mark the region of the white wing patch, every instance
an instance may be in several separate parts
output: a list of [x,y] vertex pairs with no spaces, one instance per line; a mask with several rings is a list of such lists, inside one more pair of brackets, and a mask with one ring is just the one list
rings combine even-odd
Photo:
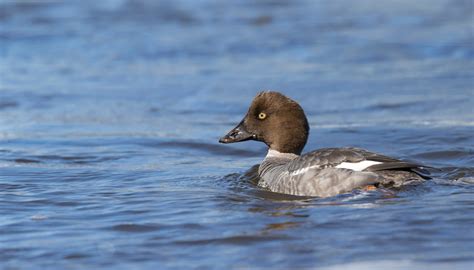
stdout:
[[319,167],[318,165],[314,165],[314,166],[305,167],[294,171],[293,172],[292,171],[290,175],[294,176],[297,175],[306,173],[307,171],[313,168],[315,168]]
[[[373,165],[381,164],[383,162],[372,161],[368,160],[364,160],[364,161],[354,163],[350,162],[344,162],[334,167],[336,168],[340,168],[349,169],[355,171],[362,171],[367,168]],[[311,169],[321,167],[318,165],[312,165],[314,166],[305,167],[294,171],[289,174],[292,176],[299,175],[305,173]]]
[[356,171],[362,171],[367,168],[374,165],[381,164],[382,162],[373,161],[367,160],[365,160],[360,162],[354,163],[348,162],[344,162],[336,166],[336,168],[341,168],[348,169]]

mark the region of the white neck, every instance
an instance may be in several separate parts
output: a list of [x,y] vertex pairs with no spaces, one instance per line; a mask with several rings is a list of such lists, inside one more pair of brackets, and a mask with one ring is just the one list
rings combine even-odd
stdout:
[[265,158],[280,158],[293,159],[298,157],[298,155],[291,153],[282,153],[276,150],[270,149],[269,150]]

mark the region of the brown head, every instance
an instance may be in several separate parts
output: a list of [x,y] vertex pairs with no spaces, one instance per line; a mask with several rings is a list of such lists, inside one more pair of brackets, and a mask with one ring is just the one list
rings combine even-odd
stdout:
[[291,153],[299,155],[305,146],[309,132],[309,126],[304,112],[300,105],[294,101],[278,92],[267,91],[260,93],[254,98],[246,115],[240,123],[226,135],[218,141],[222,143],[231,143],[249,140],[261,141],[267,144],[271,149],[284,153]]

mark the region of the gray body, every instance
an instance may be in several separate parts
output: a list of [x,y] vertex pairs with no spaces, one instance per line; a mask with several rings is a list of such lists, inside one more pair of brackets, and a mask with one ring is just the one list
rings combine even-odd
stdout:
[[[352,191],[354,189],[376,184],[395,186],[400,186],[405,184],[423,180],[421,176],[411,170],[418,167],[418,165],[401,161],[356,148],[328,148],[311,152],[305,155],[300,156],[292,154],[284,154],[268,155],[263,161],[259,167],[259,174],[260,180],[258,185],[274,192],[300,196],[308,196],[327,197]],[[335,168],[343,162],[350,162],[357,163],[365,160],[380,162],[380,164],[371,166],[361,171],[357,171],[343,168]],[[397,169],[383,169],[390,167]]]

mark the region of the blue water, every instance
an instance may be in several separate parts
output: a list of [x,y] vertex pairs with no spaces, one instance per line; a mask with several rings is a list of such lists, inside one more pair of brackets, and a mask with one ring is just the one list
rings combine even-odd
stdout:
[[[0,1],[0,268],[7,269],[343,269],[472,269],[474,264],[474,86],[474,10],[472,1],[441,0],[357,1],[149,1],[127,0],[87,1]],[[262,89],[278,90],[300,102],[308,115],[312,133],[305,151],[323,147],[356,146],[396,157],[417,161],[439,168],[426,183],[397,190],[357,192],[324,199],[297,198],[263,191],[256,186],[255,167],[267,153],[264,145],[254,142],[220,146],[216,141],[242,118],[252,98]]]

